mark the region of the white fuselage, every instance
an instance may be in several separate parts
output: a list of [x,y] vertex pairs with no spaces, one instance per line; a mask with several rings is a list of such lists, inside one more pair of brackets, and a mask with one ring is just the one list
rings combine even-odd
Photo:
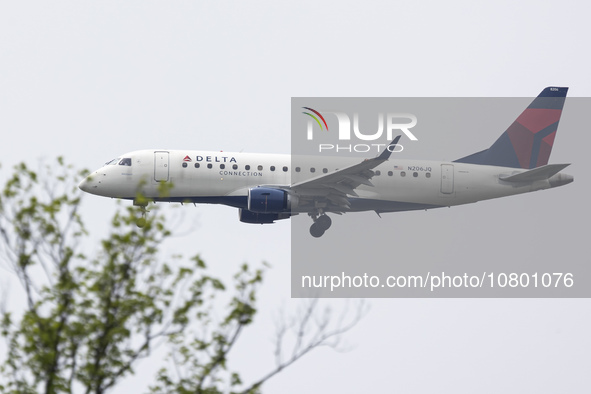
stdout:
[[[140,193],[150,199],[166,201],[218,203],[240,207],[242,203],[233,197],[247,197],[249,189],[259,186],[292,185],[307,179],[318,177],[360,161],[355,158],[324,158],[294,159],[294,163],[308,163],[293,169],[291,155],[200,151],[158,150],[142,150],[128,153],[92,173],[80,186],[83,190],[93,194],[115,198],[134,199]],[[544,189],[566,183],[567,175],[557,174],[550,178],[533,182],[505,182],[499,177],[525,172],[521,169],[461,163],[418,160],[399,160],[393,157],[374,169],[375,175],[371,180],[374,187],[361,185],[355,190],[358,195],[355,199],[377,201],[416,204],[411,207],[403,204],[399,206],[381,205],[380,212],[440,207],[457,205]],[[351,210],[366,210],[365,205],[352,205]],[[163,191],[162,184],[173,185],[168,191]]]

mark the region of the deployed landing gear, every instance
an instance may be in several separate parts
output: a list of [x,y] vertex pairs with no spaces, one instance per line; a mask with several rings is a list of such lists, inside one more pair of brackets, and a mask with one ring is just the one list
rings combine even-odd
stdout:
[[148,204],[149,203],[138,202],[134,199],[133,205],[141,207],[140,208],[141,214],[142,216],[136,220],[136,223],[137,227],[142,228],[146,225],[146,213],[149,212],[146,208]]
[[325,231],[329,229],[332,223],[332,221],[330,217],[323,213],[318,216],[311,215],[314,222],[310,228],[310,233],[313,237],[318,238],[322,236],[325,232]]
[[146,225],[146,222],[145,213],[142,217],[137,219],[136,222],[137,227],[142,228]]

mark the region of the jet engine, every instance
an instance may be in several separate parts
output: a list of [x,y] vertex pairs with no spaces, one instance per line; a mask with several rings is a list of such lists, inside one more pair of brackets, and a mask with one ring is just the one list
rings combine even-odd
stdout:
[[276,213],[288,213],[297,208],[298,200],[297,196],[292,195],[285,190],[263,187],[249,188],[247,206],[249,211],[257,213],[267,214]]
[[287,191],[281,189],[277,189],[265,187],[258,187],[249,189],[247,203],[247,209],[239,209],[240,222],[261,224],[272,223],[276,220],[286,219],[292,216],[291,210],[297,207],[298,200],[297,196],[292,195]]

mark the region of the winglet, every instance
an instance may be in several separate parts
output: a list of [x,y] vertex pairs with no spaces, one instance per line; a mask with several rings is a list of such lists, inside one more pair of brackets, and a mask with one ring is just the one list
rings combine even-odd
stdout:
[[[394,148],[397,144],[401,137],[400,135],[394,138],[394,139],[378,157],[378,160],[384,161],[388,160]],[[392,150],[390,150],[390,147],[392,147]]]

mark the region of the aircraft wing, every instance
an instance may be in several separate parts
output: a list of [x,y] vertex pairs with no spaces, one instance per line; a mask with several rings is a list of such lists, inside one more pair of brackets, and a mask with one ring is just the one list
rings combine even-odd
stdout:
[[388,160],[396,144],[397,144],[401,136],[397,136],[380,155],[374,158],[365,160],[357,164],[333,172],[290,185],[292,186],[288,189],[299,196],[301,203],[305,203],[324,204],[326,210],[333,212],[339,212],[344,211],[350,208],[349,202],[347,196],[358,196],[354,189],[363,184],[372,187],[374,186],[370,180],[375,174],[373,169],[384,162]]

